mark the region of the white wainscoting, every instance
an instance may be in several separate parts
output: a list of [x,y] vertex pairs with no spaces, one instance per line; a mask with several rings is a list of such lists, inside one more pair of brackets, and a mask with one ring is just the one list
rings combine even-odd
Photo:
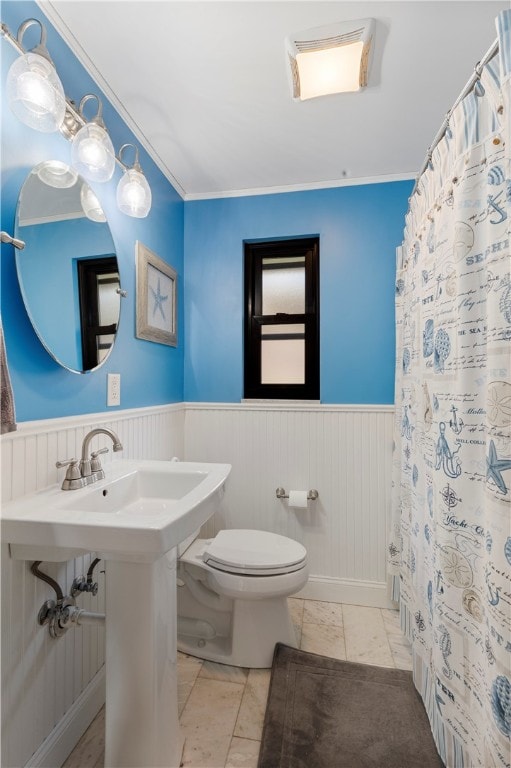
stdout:
[[[2,767],[19,768],[26,765],[54,768],[62,763],[104,701],[104,628],[90,625],[68,631],[65,636],[57,640],[50,638],[48,631],[37,624],[37,614],[44,601],[55,597],[53,589],[30,574],[30,563],[11,560],[7,545],[3,543],[1,552],[2,700]],[[56,470],[55,462],[79,455],[84,436],[95,426],[109,427],[117,432],[125,449],[113,457],[167,459],[184,454],[184,406],[173,405],[34,422],[20,423],[18,431],[1,437],[1,495],[3,503],[61,481],[65,470]],[[43,564],[40,568],[57,580],[67,595],[74,578],[86,572],[93,557],[91,554],[63,564]],[[105,585],[100,563],[94,574],[100,586],[97,597],[84,594],[78,598],[78,604],[88,610],[104,612]],[[111,447],[109,439],[102,435],[93,440],[92,449],[104,446]],[[103,456],[105,467],[111,458],[110,453]]]
[[[227,462],[233,465],[221,510],[205,528],[209,536],[223,527],[260,528],[292,537],[306,544],[312,576],[303,597],[380,606],[389,605],[385,583],[386,543],[390,497],[393,408],[388,406],[342,406],[241,403],[232,405],[190,403],[20,424],[17,432],[1,436],[2,503],[61,481],[64,471],[55,469],[55,461],[78,455],[84,435],[96,426],[110,427],[118,433],[125,448],[114,457],[170,459],[173,455],[190,460]],[[10,560],[7,544],[2,544],[2,767],[11,768],[26,766],[54,768],[62,763],[104,700],[104,629],[88,625],[71,631],[56,641],[36,622],[38,610],[45,600],[54,597],[52,589],[31,575],[28,563]],[[68,592],[74,577],[86,572],[93,554],[64,564],[45,564],[41,567]],[[289,510],[286,501],[276,500],[275,489],[280,486],[289,489],[318,489],[320,498],[305,510]],[[82,595],[77,602],[88,610],[104,612],[104,577],[99,566],[94,574],[100,585],[98,596]],[[107,438],[97,437],[92,447],[110,446]]]
[[[244,403],[238,404],[187,403],[185,419],[185,456],[187,460],[221,461],[233,464],[221,510],[205,527],[203,533],[210,537],[222,528],[259,528],[288,536],[301,542],[307,547],[311,577],[300,596],[315,599],[391,608],[386,585],[386,545],[389,519],[393,433],[393,406],[285,405],[281,403]],[[290,509],[286,500],[277,500],[275,492],[278,487],[297,490],[318,489],[319,498],[305,509]]]

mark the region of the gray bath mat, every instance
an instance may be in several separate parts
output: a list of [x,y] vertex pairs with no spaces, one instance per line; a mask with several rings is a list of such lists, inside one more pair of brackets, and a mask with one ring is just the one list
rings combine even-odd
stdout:
[[342,661],[294,649],[277,643],[274,654],[269,695],[265,717],[258,768],[442,768],[443,764],[437,753],[423,703],[413,684],[411,672]]

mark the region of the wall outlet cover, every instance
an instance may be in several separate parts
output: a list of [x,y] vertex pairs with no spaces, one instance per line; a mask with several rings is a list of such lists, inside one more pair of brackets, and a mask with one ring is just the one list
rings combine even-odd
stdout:
[[120,399],[121,377],[120,373],[109,373],[107,376],[107,406],[120,406]]

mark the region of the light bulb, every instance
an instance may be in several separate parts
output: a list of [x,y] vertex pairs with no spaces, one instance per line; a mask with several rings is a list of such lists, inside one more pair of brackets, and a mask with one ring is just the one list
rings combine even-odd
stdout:
[[75,169],[86,179],[99,182],[106,182],[112,178],[115,167],[115,155],[112,143],[105,129],[95,123],[91,122],[82,127],[73,138],[72,147],[72,163]]
[[78,149],[78,154],[81,162],[89,166],[93,166],[99,168],[103,168],[107,162],[108,156],[103,146],[94,139],[90,138],[82,140]]
[[53,132],[58,130],[64,119],[66,107],[65,95],[62,85],[54,67],[46,58],[30,51],[16,60],[10,68],[7,77],[7,93],[11,109],[21,122],[41,132]]
[[148,183],[143,173],[133,168],[125,171],[117,187],[117,203],[120,210],[124,213],[133,217],[142,218],[146,217],[150,211],[152,200],[152,194]]

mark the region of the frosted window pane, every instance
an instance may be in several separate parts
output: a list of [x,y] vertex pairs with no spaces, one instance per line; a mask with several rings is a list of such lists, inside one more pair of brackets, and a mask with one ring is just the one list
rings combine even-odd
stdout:
[[278,313],[305,314],[305,267],[295,267],[271,269],[265,269],[263,264],[262,279],[262,315],[273,315]]
[[272,335],[289,334],[305,334],[305,324],[289,324],[267,325],[267,324],[263,326],[262,333],[263,337]]
[[261,384],[305,384],[305,340],[301,339],[283,340],[263,340],[261,342]]

